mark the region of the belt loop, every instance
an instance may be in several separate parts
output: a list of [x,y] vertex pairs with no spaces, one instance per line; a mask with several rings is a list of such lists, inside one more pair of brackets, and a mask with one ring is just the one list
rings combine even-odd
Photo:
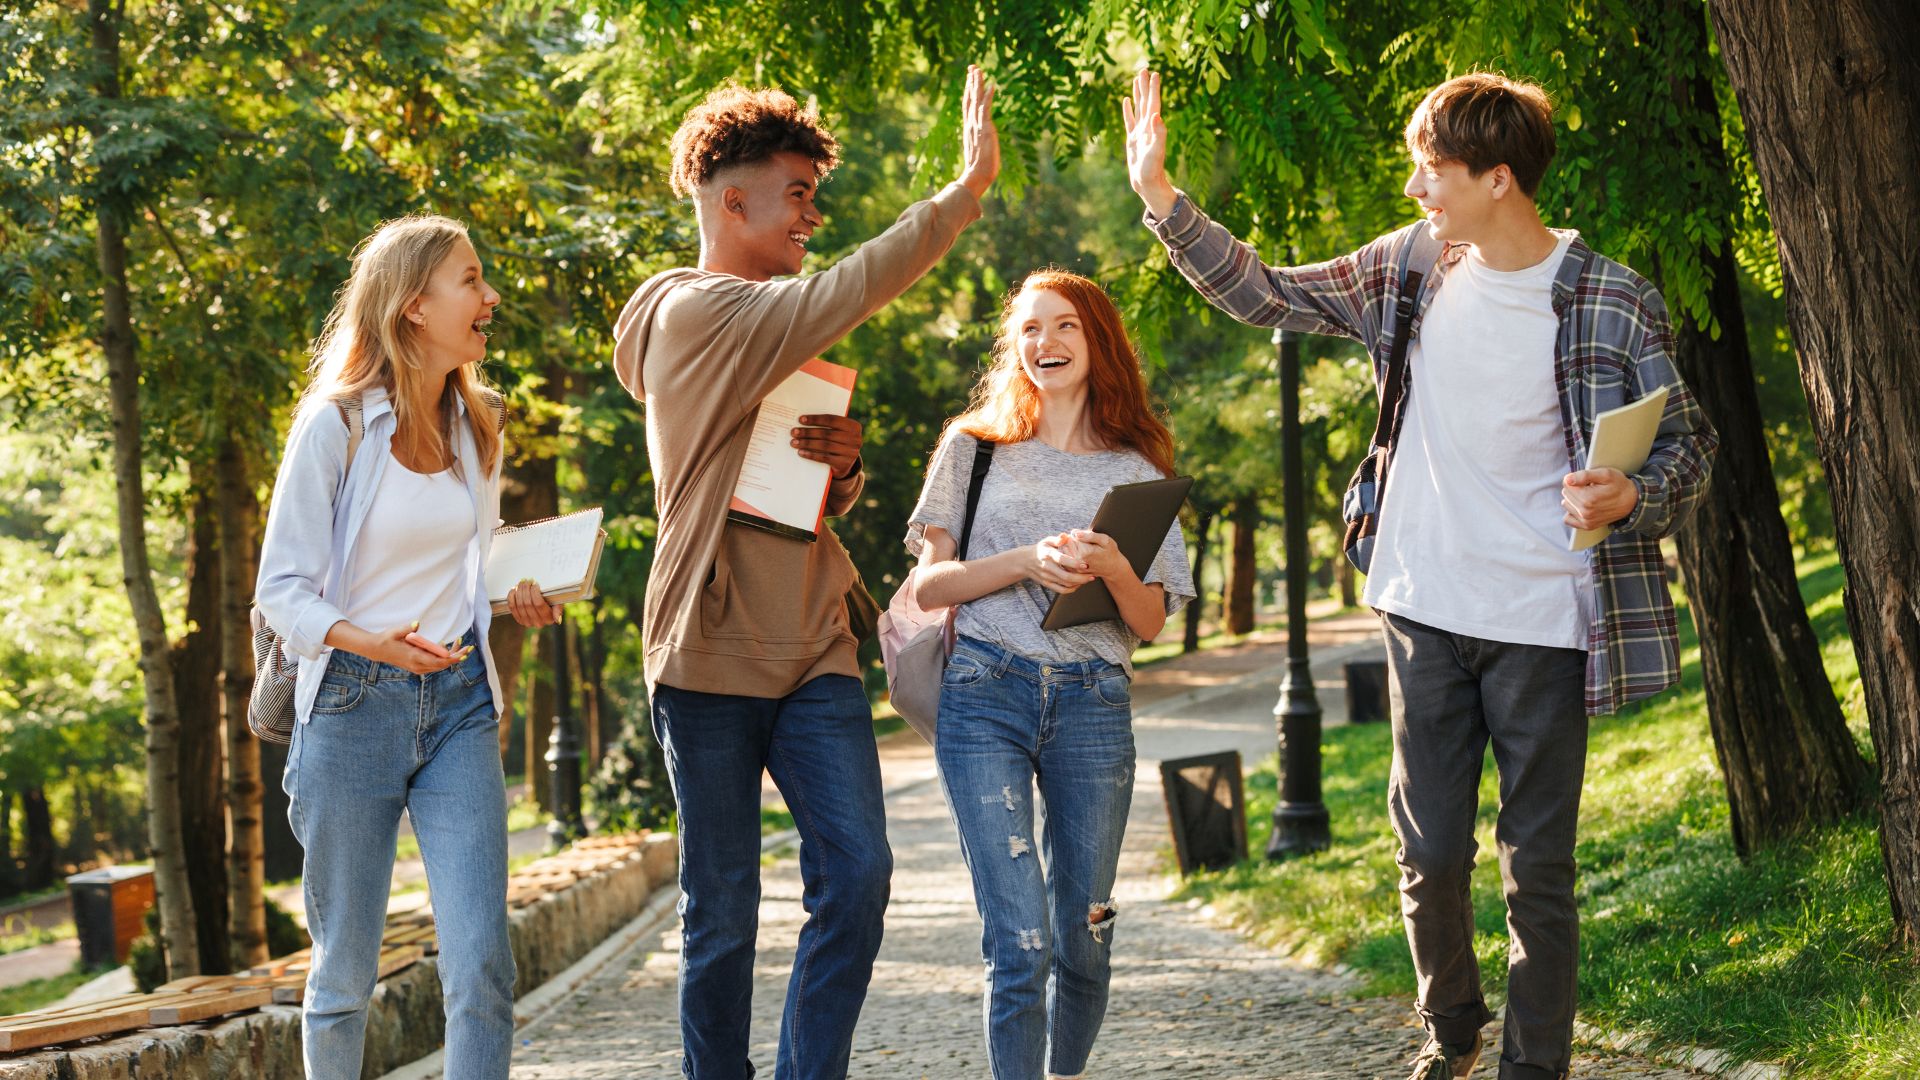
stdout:
[[1009,668],[1013,657],[1012,652],[1004,647],[995,645],[996,658],[992,671],[995,678],[1003,677]]

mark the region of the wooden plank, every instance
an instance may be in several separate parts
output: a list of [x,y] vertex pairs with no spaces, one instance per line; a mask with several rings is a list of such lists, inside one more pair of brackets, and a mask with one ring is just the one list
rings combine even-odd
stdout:
[[0,1026],[11,1026],[22,1023],[35,1023],[60,1017],[90,1015],[128,1008],[140,1008],[153,1004],[156,1000],[166,1003],[187,998],[191,991],[178,991],[165,994],[135,994],[121,995],[63,1007],[54,1007],[0,1018]]
[[[122,1004],[92,1013],[68,1013],[64,1009],[57,1015],[35,1018],[28,1014],[25,1020],[0,1026],[0,1052],[12,1052],[138,1029],[149,1025],[149,1003],[156,997],[168,1003],[194,996],[190,994],[138,995],[139,1004]],[[101,1003],[88,1003],[96,1008]]]
[[254,1009],[272,1003],[275,996],[271,988],[258,988],[214,994],[197,994],[192,1001],[149,1009],[149,1022],[155,1026],[175,1025],[199,1021]]
[[377,978],[384,979],[424,958],[425,952],[420,946],[414,945],[382,950]]
[[0,1028],[0,1052],[10,1053],[92,1037],[135,1030],[148,1024],[145,1010],[122,1010],[88,1017],[57,1017],[34,1023],[11,1024]]
[[201,975],[187,977],[163,984],[155,988],[155,993],[180,991],[201,990],[216,986],[231,980],[234,976],[208,975]]

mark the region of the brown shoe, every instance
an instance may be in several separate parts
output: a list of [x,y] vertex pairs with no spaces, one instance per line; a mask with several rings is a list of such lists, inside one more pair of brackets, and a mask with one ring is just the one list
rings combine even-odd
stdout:
[[1459,1080],[1470,1075],[1483,1048],[1483,1038],[1476,1032],[1472,1045],[1464,1052],[1452,1051],[1435,1039],[1429,1039],[1413,1062],[1413,1068],[1407,1080]]

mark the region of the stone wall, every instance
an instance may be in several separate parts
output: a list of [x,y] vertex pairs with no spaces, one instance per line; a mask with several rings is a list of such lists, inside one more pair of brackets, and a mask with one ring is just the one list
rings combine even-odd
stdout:
[[[0,1079],[22,1080],[301,1080],[300,1011],[296,1006],[271,1006],[224,1020],[140,1031],[101,1042],[0,1060]],[[677,853],[671,835],[654,835],[637,856],[511,913],[510,932],[518,973],[516,998],[551,980],[641,913],[654,890],[674,883]],[[435,1051],[443,1042],[443,1003],[436,962],[432,956],[380,982],[370,1004],[364,1076],[374,1078]]]

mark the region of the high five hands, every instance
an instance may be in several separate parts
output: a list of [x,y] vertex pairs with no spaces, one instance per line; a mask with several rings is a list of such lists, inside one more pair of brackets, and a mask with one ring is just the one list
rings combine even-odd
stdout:
[[957,181],[977,197],[983,197],[999,172],[1001,161],[997,129],[992,118],[992,105],[995,89],[978,66],[970,66],[961,106],[963,149],[962,171]]
[[1122,109],[1126,138],[1126,151],[1130,184],[1156,218],[1164,218],[1173,210],[1178,195],[1166,174],[1167,129],[1161,114],[1161,95],[1160,76],[1144,68],[1135,77],[1130,98],[1123,99]]

